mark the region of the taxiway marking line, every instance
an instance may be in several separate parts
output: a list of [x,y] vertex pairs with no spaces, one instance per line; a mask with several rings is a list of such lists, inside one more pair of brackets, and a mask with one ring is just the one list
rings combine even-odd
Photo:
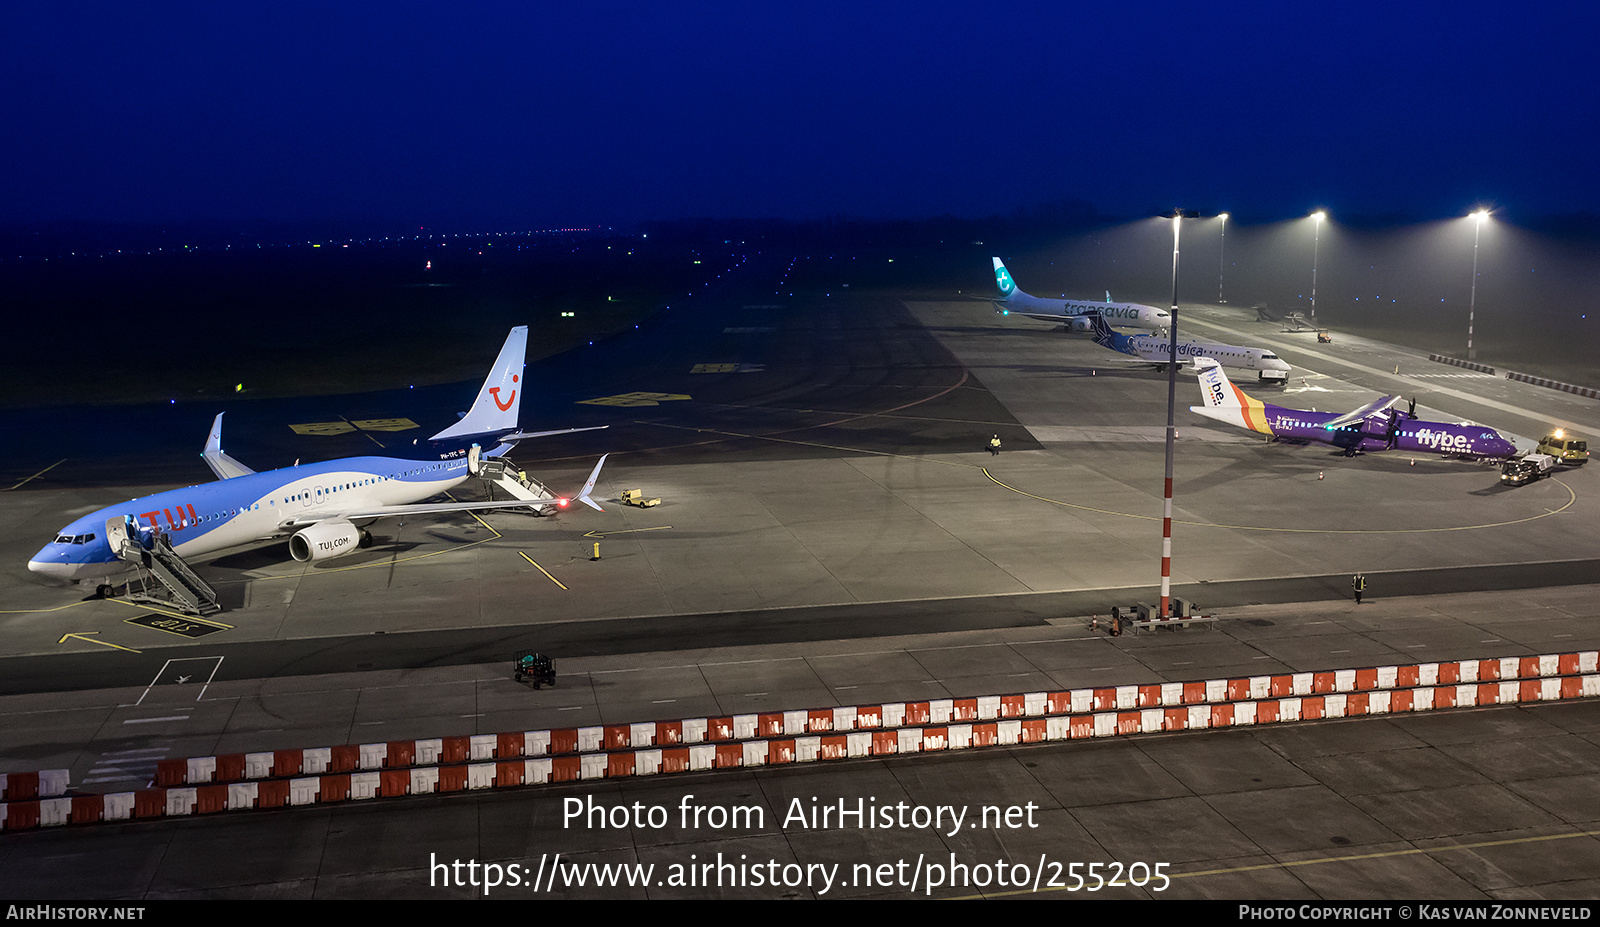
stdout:
[[141,651],[131,648],[99,640],[86,636],[88,634],[97,634],[100,632],[83,632],[79,633],[75,632],[64,635],[58,640],[58,644],[63,643],[69,638],[76,638],[87,642],[94,643],[120,650],[136,653],[141,653]]
[[517,551],[520,555],[564,591],[571,591],[569,589],[523,551]]
[[[1557,478],[1552,479],[1569,492],[1569,500],[1561,508],[1520,519],[1495,523],[1431,528],[1349,529],[1294,528],[1207,523],[1174,519],[1172,523],[1195,527],[1212,527],[1236,530],[1318,534],[1398,534],[1433,533],[1503,527],[1541,519],[1561,512],[1575,504],[1577,495],[1568,484]],[[1161,517],[1117,512],[1051,499],[1018,489],[996,478],[985,468],[981,468],[984,475],[997,484],[1017,494],[1055,505],[1098,513],[1151,521],[1160,521]]]
[[67,458],[63,458],[8,488],[7,491],[15,490],[26,483],[42,475],[67,460]]
[[622,529],[614,531],[607,531],[603,532],[596,530],[592,530],[581,536],[585,537],[597,539],[624,533],[633,533],[649,531],[670,529],[673,526],[659,526],[633,529]]

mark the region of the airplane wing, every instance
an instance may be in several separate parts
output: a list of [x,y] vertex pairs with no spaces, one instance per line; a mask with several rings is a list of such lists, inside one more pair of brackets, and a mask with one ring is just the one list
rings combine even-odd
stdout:
[[218,413],[215,418],[202,454],[204,460],[221,480],[254,474],[256,471],[242,464],[222,451],[221,444],[221,428],[223,413]]
[[[520,500],[508,500],[473,502],[423,503],[389,506],[380,506],[329,513],[324,512],[313,515],[292,517],[280,523],[281,529],[298,529],[320,522],[338,519],[343,520],[368,519],[396,516],[516,508],[550,504],[565,506],[569,499],[560,498],[540,501]],[[576,499],[598,511],[604,511],[590,496],[603,466],[609,454],[601,456]]]
[[1376,413],[1385,411],[1401,399],[1398,394],[1381,398],[1358,409],[1344,414],[1326,423],[1325,427],[1333,428],[1339,427],[1363,420]]
[[1049,313],[1040,313],[1001,308],[999,311],[1011,316],[1019,316],[1030,319],[1051,322],[1063,322],[1068,316],[1063,312]]

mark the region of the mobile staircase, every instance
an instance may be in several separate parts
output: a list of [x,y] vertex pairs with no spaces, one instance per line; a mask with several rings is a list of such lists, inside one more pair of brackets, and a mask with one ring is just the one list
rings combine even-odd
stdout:
[[160,530],[141,530],[124,519],[114,518],[107,521],[107,536],[113,551],[119,558],[137,566],[135,577],[127,583],[131,600],[170,607],[198,617],[222,611],[216,591],[197,575],[174,550],[167,535]]

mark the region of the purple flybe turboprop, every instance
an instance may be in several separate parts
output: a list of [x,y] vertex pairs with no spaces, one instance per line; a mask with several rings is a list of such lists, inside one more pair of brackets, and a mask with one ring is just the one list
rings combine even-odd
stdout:
[[1452,424],[1417,420],[1413,412],[1393,408],[1400,396],[1386,396],[1354,411],[1342,414],[1291,409],[1265,403],[1247,396],[1229,381],[1219,364],[1210,358],[1198,358],[1196,362],[1204,405],[1189,407],[1192,412],[1262,434],[1290,440],[1319,442],[1341,448],[1346,456],[1373,451],[1393,450],[1470,458],[1508,458],[1518,453],[1515,445],[1490,427],[1470,423]]

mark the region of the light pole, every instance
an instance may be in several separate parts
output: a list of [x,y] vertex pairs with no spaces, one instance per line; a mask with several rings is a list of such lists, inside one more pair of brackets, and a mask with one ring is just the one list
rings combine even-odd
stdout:
[[1170,341],[1167,367],[1169,382],[1166,436],[1161,581],[1159,615],[1163,618],[1170,617],[1170,580],[1172,505],[1174,470],[1176,379],[1178,360],[1177,350],[1178,332],[1178,282],[1181,222],[1185,218],[1197,218],[1199,214],[1189,210],[1175,209],[1170,215],[1173,225],[1172,293],[1170,315]]
[[1478,254],[1479,238],[1483,224],[1490,214],[1488,210],[1480,209],[1470,215],[1475,221],[1473,257],[1473,269],[1471,293],[1469,304],[1469,318],[1467,336],[1467,360],[1475,360],[1475,351],[1473,346],[1476,282],[1478,274]]
[[1317,265],[1321,225],[1326,216],[1324,211],[1318,210],[1309,216],[1314,220],[1314,249],[1312,282],[1310,298],[1311,319],[1312,325],[1316,327],[1316,316],[1315,309]]
[[1218,218],[1222,224],[1219,235],[1219,277],[1218,304],[1226,303],[1223,297],[1223,288],[1225,261],[1225,236],[1226,222],[1230,215],[1226,213],[1220,213]]

